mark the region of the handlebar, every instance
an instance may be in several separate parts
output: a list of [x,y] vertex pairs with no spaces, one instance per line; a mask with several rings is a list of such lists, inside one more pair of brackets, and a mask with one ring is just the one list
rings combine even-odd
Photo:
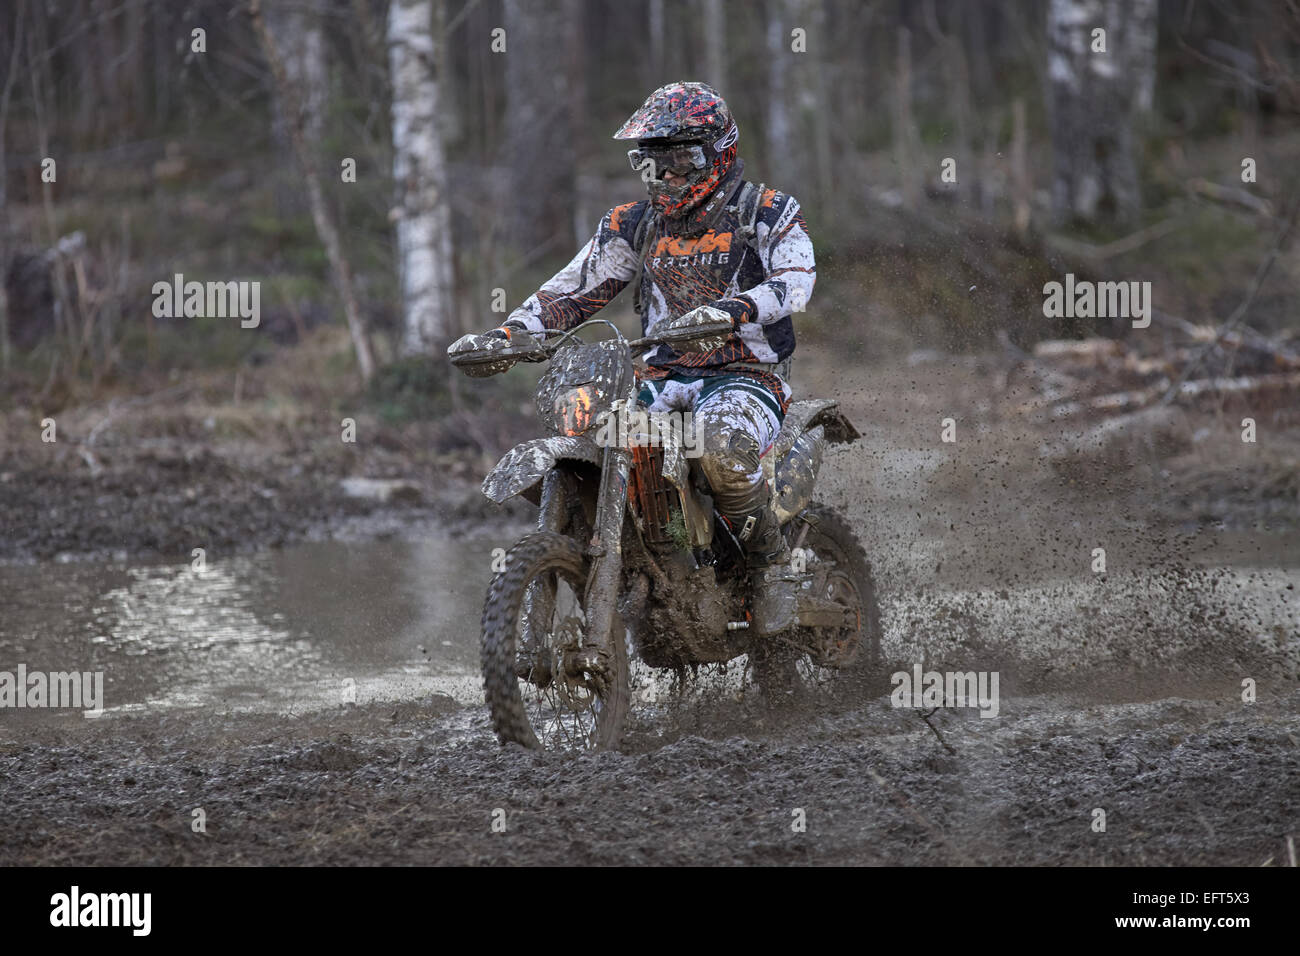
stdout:
[[629,340],[625,339],[615,326],[603,319],[592,319],[567,332],[561,333],[556,330],[545,330],[555,336],[554,341],[543,342],[537,347],[524,348],[508,346],[502,349],[460,353],[450,359],[451,364],[458,368],[492,364],[504,360],[539,362],[549,359],[568,339],[587,326],[593,324],[603,324],[610,325],[629,349],[640,349],[660,345],[671,345],[731,332],[734,326],[729,322],[720,321],[657,335],[651,335]]
[[649,336],[629,341],[629,348],[641,348],[653,345],[687,342],[706,337],[728,334],[734,330],[731,321],[718,321],[656,336]]

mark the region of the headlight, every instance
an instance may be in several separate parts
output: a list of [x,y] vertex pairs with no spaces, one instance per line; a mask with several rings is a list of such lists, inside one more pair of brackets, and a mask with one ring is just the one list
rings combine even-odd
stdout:
[[[535,400],[539,421],[553,434],[569,436],[581,435],[597,425],[615,398],[615,383],[620,380],[619,363],[626,359],[626,353],[618,351],[614,342],[592,344],[578,344],[560,348],[552,358],[550,366],[539,380]],[[629,366],[626,380],[630,380],[631,371]]]
[[557,433],[568,436],[575,436],[585,433],[595,422],[600,410],[602,394],[593,382],[560,391],[553,401],[551,426]]

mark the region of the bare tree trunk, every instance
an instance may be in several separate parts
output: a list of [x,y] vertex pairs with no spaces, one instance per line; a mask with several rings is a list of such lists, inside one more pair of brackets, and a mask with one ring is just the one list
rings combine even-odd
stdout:
[[465,100],[464,78],[458,75],[452,60],[449,38],[446,0],[433,0],[433,23],[435,78],[437,84],[440,108],[437,113],[437,123],[438,135],[445,155],[450,144],[458,142],[464,134],[464,124],[469,117],[461,105]]
[[788,35],[785,23],[786,6],[783,0],[768,0],[765,12],[767,17],[766,36],[768,60],[767,71],[769,82],[766,123],[766,145],[768,173],[775,181],[788,184],[785,188],[794,191],[793,181],[797,174],[794,152],[798,148],[793,141],[793,122],[789,78],[792,53],[787,40]]
[[902,185],[903,202],[906,208],[913,209],[918,205],[922,190],[917,164],[919,159],[918,138],[912,111],[912,79],[911,34],[907,27],[900,26],[898,30],[897,63],[895,78],[893,132],[895,160]]
[[507,99],[505,130],[510,231],[507,238],[517,252],[534,252],[545,245],[570,243],[576,197],[576,155],[572,125],[573,105],[570,70],[556,67],[557,51],[564,50],[568,33],[577,26],[567,20],[568,5],[557,7],[525,0],[506,0],[504,7],[508,48],[505,57]]
[[6,131],[10,101],[22,50],[22,23],[26,7],[26,0],[20,0],[13,12],[14,22],[8,67],[3,88],[0,92],[0,223],[7,224],[0,228],[0,368],[7,371],[10,365],[9,310],[7,287],[9,264],[9,246],[6,209],[7,199],[6,183],[7,175]]
[[1032,200],[1032,183],[1027,160],[1027,129],[1024,97],[1016,97],[1012,105],[1012,128],[1010,188],[1015,230],[1022,239],[1028,232],[1031,220]]
[[831,47],[825,5],[819,0],[808,0],[803,8],[807,11],[811,42],[818,45],[818,49],[805,55],[802,73],[804,79],[802,84],[803,94],[801,102],[810,132],[816,171],[817,198],[824,209],[830,201],[835,185],[832,149],[831,114],[829,107],[831,82],[829,74],[831,67]]
[[650,87],[657,88],[666,82],[666,44],[664,0],[649,0],[647,10],[650,55],[649,59],[651,72]]
[[[575,155],[581,157],[597,155],[592,139],[592,127],[586,117],[587,90],[586,73],[588,46],[584,33],[583,0],[561,0],[563,15],[571,26],[567,33],[564,67],[568,73],[569,104],[570,112],[569,121]],[[572,236],[575,247],[581,247],[589,238],[605,209],[594,207],[596,189],[580,187],[578,178],[583,171],[575,168],[574,202],[572,208],[573,231]]]
[[[823,5],[817,0],[768,0],[768,34],[770,92],[769,99],[768,147],[770,175],[780,187],[807,199],[814,192],[823,201],[829,197],[831,172],[830,141],[827,102],[829,87],[825,74],[829,57]],[[802,30],[797,44],[793,30]]]
[[148,58],[146,30],[148,15],[146,10],[147,0],[131,0],[126,28],[126,33],[129,39],[129,66],[122,71],[128,78],[128,87],[133,126],[139,135],[146,135],[149,131],[147,125],[150,115],[147,85]]
[[954,24],[946,33],[940,25],[933,0],[926,0],[924,10],[927,27],[940,51],[948,102],[947,106],[953,129],[951,145],[946,153],[956,160],[957,180],[953,185],[959,194],[967,194],[969,185],[977,184],[982,177],[963,175],[962,170],[975,170],[976,163],[968,119],[974,114],[970,93],[971,79],[961,38],[961,19],[963,7],[959,5],[953,8]]
[[[1069,221],[1131,223],[1140,211],[1140,199],[1134,140],[1135,115],[1141,113],[1143,97],[1149,102],[1155,52],[1155,0],[1050,0],[1047,13],[1049,98],[1054,159],[1052,194],[1053,217],[1058,224]],[[1097,29],[1104,29],[1105,51],[1100,50]]]
[[402,352],[407,355],[423,354],[450,337],[453,308],[451,225],[446,189],[446,166],[438,126],[439,88],[435,59],[432,0],[392,0],[389,10],[387,37],[392,89],[394,176],[396,200],[392,216],[395,220],[403,314]]
[[[101,111],[99,101],[99,80],[96,63],[101,31],[85,31],[76,37],[75,47],[77,60],[80,65],[77,78],[78,89],[75,97],[75,111],[66,110],[64,121],[69,121],[70,131],[78,141],[85,142]],[[69,11],[71,21],[77,23],[89,23],[94,19],[93,14],[85,0],[79,0],[76,9]],[[52,102],[59,106],[59,91],[56,85],[52,90]],[[56,19],[56,36],[59,29]]]
[[150,8],[147,20],[151,25],[151,32],[149,58],[152,64],[151,89],[151,98],[152,108],[159,117],[169,115],[171,105],[169,84],[164,79],[169,64],[168,55],[173,38],[168,35],[169,18],[158,6],[159,0],[150,0]]
[[[288,81],[297,92],[299,107],[304,113],[302,133],[309,144],[318,144],[321,138],[326,97],[327,74],[324,37],[319,16],[309,3],[280,1],[268,3],[266,15],[271,34],[276,40]],[[287,145],[289,140],[287,106],[281,95],[276,93],[274,134],[280,143]]]
[[[67,268],[67,257],[56,253],[59,246],[59,231],[53,196],[53,185],[42,178],[40,184],[41,202],[51,259],[51,272],[55,294],[54,309],[54,331],[57,348],[50,375],[42,395],[46,395],[59,378],[58,374],[73,346],[78,304],[73,298]],[[48,10],[44,19],[40,15],[41,11],[34,9],[27,38],[28,85],[36,132],[38,154],[42,157],[50,156],[50,128],[57,116],[55,83],[50,66],[52,45],[49,33]]]
[[727,24],[724,7],[724,0],[699,0],[701,8],[700,13],[704,35],[704,68],[702,72],[702,81],[711,86],[725,98],[728,90],[727,49],[726,39],[727,33]]
[[1148,114],[1153,110],[1156,69],[1157,33],[1158,23],[1158,0],[1135,0],[1128,11],[1128,23],[1123,34],[1125,61],[1133,71],[1133,109],[1140,116]]
[[292,166],[293,149],[290,125],[300,118],[304,140],[314,160],[321,160],[319,148],[324,125],[326,71],[324,39],[319,15],[310,3],[297,0],[270,0],[266,5],[265,15],[271,36],[275,39],[289,83],[297,95],[301,118],[291,115],[291,106],[277,89],[272,89],[272,134],[282,173],[273,180],[274,207],[277,214],[284,217],[299,216],[304,212],[302,192],[296,179],[288,171]]
[[[389,103],[391,91],[385,42],[382,33],[384,26],[372,14],[370,0],[350,0],[351,24],[348,31],[354,56],[358,65],[358,88],[355,95],[363,97],[370,102],[369,115],[366,121],[367,125],[376,117],[383,104]],[[437,49],[437,62],[442,63],[442,49]],[[435,8],[435,13],[442,9],[440,5]]]
[[343,253],[338,231],[324,197],[319,173],[305,138],[305,115],[299,104],[297,91],[291,83],[272,36],[261,13],[261,0],[248,0],[253,28],[262,46],[272,73],[277,95],[284,104],[290,140],[304,176],[313,220],[318,234],[325,248],[342,302],[363,382],[368,383],[373,374],[374,365],[369,342],[355,292],[350,265]]
[[996,30],[989,30],[989,21],[996,23],[998,12],[996,5],[988,5],[982,0],[973,0],[962,5],[963,42],[968,55],[971,84],[970,95],[975,102],[982,103],[994,84],[990,62],[990,52],[998,50]]

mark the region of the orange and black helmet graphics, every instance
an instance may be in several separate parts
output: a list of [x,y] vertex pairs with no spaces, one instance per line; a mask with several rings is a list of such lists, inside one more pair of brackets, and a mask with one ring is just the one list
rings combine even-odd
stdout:
[[[679,218],[698,206],[718,187],[736,162],[738,129],[726,103],[716,91],[704,84],[693,82],[675,82],[662,87],[651,94],[614,135],[615,140],[637,140],[637,148],[628,152],[633,168],[642,172],[652,203],[666,217]],[[686,178],[685,184],[671,185],[662,178],[669,171]]]

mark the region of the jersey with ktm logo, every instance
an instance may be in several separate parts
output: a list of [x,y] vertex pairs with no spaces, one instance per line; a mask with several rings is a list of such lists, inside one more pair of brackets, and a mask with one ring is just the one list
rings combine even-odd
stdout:
[[[738,324],[721,348],[702,353],[679,353],[664,345],[647,354],[648,376],[742,374],[758,379],[773,392],[783,411],[789,401],[790,389],[775,373],[730,367],[735,363],[777,363],[790,356],[796,346],[791,314],[801,310],[811,296],[816,274],[813,248],[799,205],[793,197],[769,188],[761,196],[753,241],[747,242],[736,232],[740,224],[735,209],[726,209],[715,226],[697,237],[663,235],[653,224],[643,235],[651,245],[646,254],[641,290],[643,335],[651,333],[660,322],[706,304],[729,311]],[[573,328],[605,306],[634,279],[641,250],[632,248],[641,218],[648,213],[649,202],[641,201],[614,207],[602,218],[597,231],[575,258],[509,316],[533,330]]]

